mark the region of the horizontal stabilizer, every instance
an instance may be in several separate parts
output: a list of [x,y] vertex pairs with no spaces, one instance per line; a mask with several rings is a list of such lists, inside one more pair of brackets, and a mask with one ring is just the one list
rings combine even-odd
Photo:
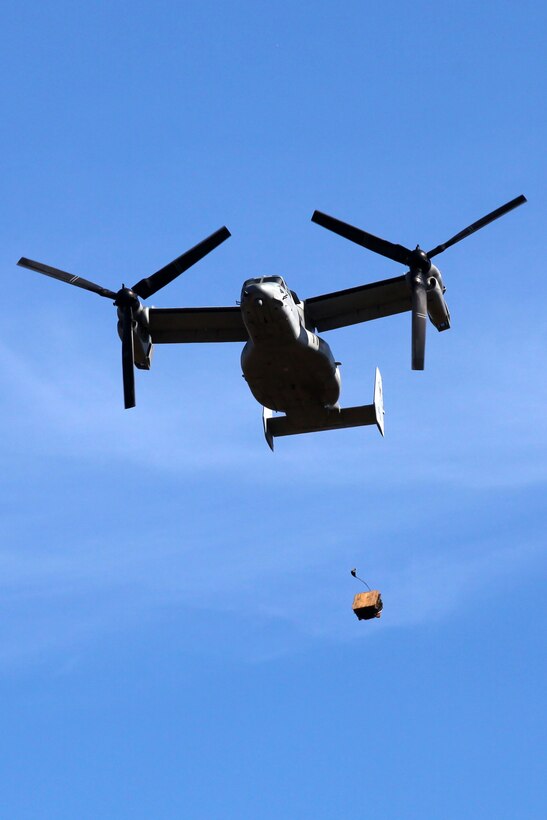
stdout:
[[367,405],[338,409],[326,409],[320,413],[315,413],[307,419],[299,417],[297,421],[289,416],[274,416],[271,410],[264,408],[263,415],[264,432],[268,444],[273,451],[273,438],[283,436],[370,425],[376,424],[383,437],[384,433],[384,410],[381,373],[377,367],[375,376],[374,403]]

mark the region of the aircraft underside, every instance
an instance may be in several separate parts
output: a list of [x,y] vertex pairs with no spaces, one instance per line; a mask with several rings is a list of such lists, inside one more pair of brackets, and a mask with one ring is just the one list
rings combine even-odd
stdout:
[[338,367],[327,344],[313,334],[304,331],[299,338],[286,341],[280,345],[278,341],[248,342],[242,351],[241,362],[243,374],[253,395],[260,404],[273,410],[291,415],[299,415],[336,406],[340,395],[340,377]]
[[[381,377],[377,370],[375,383],[374,400],[371,405],[341,409],[338,403],[341,383],[339,370],[328,344],[306,326],[305,315],[296,298],[279,276],[274,279],[248,280],[243,286],[241,306],[243,319],[249,333],[249,339],[242,352],[241,361],[243,373],[254,396],[263,406],[263,424],[266,441],[273,451],[274,437],[373,424],[377,424],[383,435],[383,411]],[[276,412],[286,415],[274,416]]]

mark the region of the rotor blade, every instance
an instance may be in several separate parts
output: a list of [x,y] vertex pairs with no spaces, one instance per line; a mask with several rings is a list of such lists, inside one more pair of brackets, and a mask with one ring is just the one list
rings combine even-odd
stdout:
[[165,286],[204,257],[224,241],[231,236],[229,230],[224,226],[189,250],[150,276],[139,281],[131,290],[144,300]]
[[18,261],[18,265],[38,272],[50,277],[98,294],[99,295],[113,300],[117,297],[115,293],[97,284],[78,276],[74,275],[53,267],[23,257]]
[[436,247],[426,255],[430,258],[442,252],[448,248],[494,221],[520,205],[524,204],[527,200],[523,194],[514,199],[473,223],[444,243]]
[[413,284],[412,291],[412,370],[424,370],[427,313],[427,298],[425,284],[421,282]]
[[316,210],[312,215],[311,220],[316,223],[359,245],[390,259],[405,264],[411,251],[403,246],[384,240],[340,220]]
[[122,367],[124,398],[124,406],[126,410],[135,407],[135,383],[134,360],[133,319],[132,309],[129,305],[122,309]]

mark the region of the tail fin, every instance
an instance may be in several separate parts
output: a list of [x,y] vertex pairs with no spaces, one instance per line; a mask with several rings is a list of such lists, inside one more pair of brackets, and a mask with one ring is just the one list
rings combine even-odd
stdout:
[[264,406],[262,415],[263,423],[264,434],[266,441],[273,453],[274,450],[273,435],[269,427],[271,421],[273,416],[273,412],[271,409]]
[[375,373],[374,396],[375,421],[382,436],[384,436],[384,421],[385,413],[383,401],[383,390],[382,377],[379,369],[377,366]]

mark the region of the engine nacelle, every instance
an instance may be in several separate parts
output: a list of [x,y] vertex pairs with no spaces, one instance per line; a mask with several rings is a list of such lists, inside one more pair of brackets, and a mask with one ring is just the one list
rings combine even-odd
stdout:
[[[134,313],[133,341],[134,345],[134,364],[139,369],[150,370],[153,351],[153,344],[148,329],[148,309],[139,304],[139,308]],[[120,339],[122,339],[122,326],[121,321],[118,321],[117,329]]]
[[449,310],[443,295],[443,288],[439,281],[439,278],[432,276],[428,278],[427,287],[427,311],[430,319],[439,332],[450,328],[450,315]]

